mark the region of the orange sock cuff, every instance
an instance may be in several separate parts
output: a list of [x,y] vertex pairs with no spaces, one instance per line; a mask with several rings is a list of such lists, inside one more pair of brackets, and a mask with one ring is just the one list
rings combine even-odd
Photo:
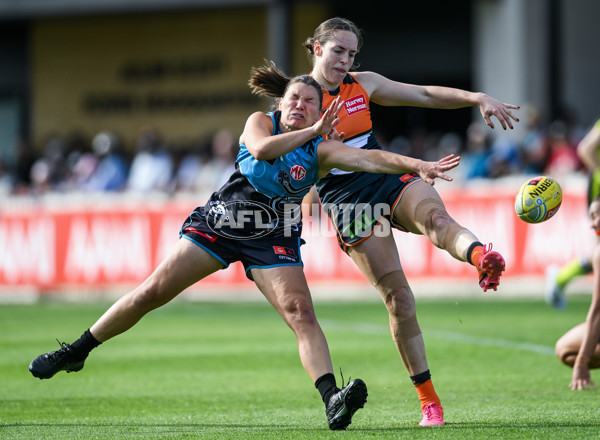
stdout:
[[421,403],[421,409],[423,409],[427,404],[431,403],[435,403],[439,406],[441,406],[441,402],[434,388],[431,379],[415,387],[418,393],[419,398]]
[[476,242],[472,243],[467,251],[467,261],[469,261],[473,266],[477,267],[477,264],[484,252],[484,248],[482,243],[480,242]]

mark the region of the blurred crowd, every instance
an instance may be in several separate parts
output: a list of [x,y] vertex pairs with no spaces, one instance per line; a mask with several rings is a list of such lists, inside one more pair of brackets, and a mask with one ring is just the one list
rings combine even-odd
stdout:
[[474,179],[494,179],[514,175],[548,175],[558,178],[567,174],[586,172],[577,154],[577,145],[584,135],[587,128],[577,125],[569,112],[547,124],[542,123],[538,112],[533,108],[525,108],[520,111],[519,135],[515,136],[509,130],[504,131],[495,120],[497,126],[492,131],[481,119],[470,124],[463,136],[458,133],[430,133],[417,129],[408,137],[400,136],[383,143],[391,151],[428,160],[437,160],[449,154],[461,155],[461,165],[452,172],[454,179],[462,182]]
[[102,131],[89,139],[78,132],[69,136],[54,136],[45,141],[39,153],[23,141],[17,147],[15,167],[0,167],[0,193],[19,195],[41,195],[51,192],[65,193],[72,192],[96,193],[109,192],[128,192],[143,193],[158,192],[170,194],[182,191],[207,193],[220,187],[234,170],[238,148],[238,138],[232,131],[219,130],[207,139],[195,142],[171,144],[165,142],[153,127],[142,127],[137,134],[134,151],[129,153],[118,136],[110,131]]
[[[209,193],[219,188],[234,170],[238,148],[238,135],[228,130],[219,130],[203,141],[174,144],[165,142],[154,127],[143,127],[138,131],[134,148],[126,148],[117,135],[108,131],[98,133],[89,139],[81,134],[50,137],[37,149],[22,141],[16,147],[16,160],[11,167],[0,162],[0,195],[42,195],[49,192],[132,192],[141,193],[158,192],[170,194],[181,192]],[[477,178],[496,179],[505,176],[523,174],[547,174],[557,178],[564,174],[585,172],[575,150],[587,127],[577,127],[569,117],[563,117],[543,125],[537,112],[530,108],[521,110],[521,135],[515,137],[498,127],[492,131],[481,121],[473,122],[464,133],[433,133],[420,129],[413,130],[410,135],[386,139],[379,134],[381,144],[390,151],[427,160],[437,160],[451,153],[462,155],[461,166],[452,172],[456,181],[463,182]]]

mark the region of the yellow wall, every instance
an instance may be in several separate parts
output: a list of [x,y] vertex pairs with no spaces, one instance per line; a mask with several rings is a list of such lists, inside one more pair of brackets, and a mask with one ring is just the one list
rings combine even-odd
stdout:
[[[90,17],[39,20],[34,24],[32,36],[33,86],[33,134],[36,145],[51,134],[65,135],[80,129],[89,136],[106,129],[114,131],[124,139],[128,148],[132,148],[137,131],[144,125],[154,125],[165,139],[172,141],[202,139],[219,128],[227,127],[239,134],[248,115],[253,111],[266,109],[267,101],[258,99],[250,94],[247,84],[250,66],[261,64],[267,54],[266,9],[252,8],[197,11],[160,14]],[[309,67],[301,44],[324,17],[323,8],[315,5],[294,9],[291,62],[295,69],[305,73]]]

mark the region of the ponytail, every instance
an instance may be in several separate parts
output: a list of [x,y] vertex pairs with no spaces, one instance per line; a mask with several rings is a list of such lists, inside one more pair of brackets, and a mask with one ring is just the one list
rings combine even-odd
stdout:
[[266,64],[260,67],[252,67],[250,71],[251,75],[248,84],[251,89],[252,93],[261,96],[265,96],[277,98],[283,97],[288,86],[291,80],[291,78],[278,68],[273,61],[265,60]]
[[298,83],[302,83],[314,87],[318,93],[319,101],[319,107],[322,107],[323,97],[323,92],[321,86],[314,78],[309,75],[300,75],[291,78],[278,68],[273,61],[265,60],[265,65],[258,67],[252,67],[250,71],[251,73],[248,84],[253,94],[276,98],[282,98],[291,84]]

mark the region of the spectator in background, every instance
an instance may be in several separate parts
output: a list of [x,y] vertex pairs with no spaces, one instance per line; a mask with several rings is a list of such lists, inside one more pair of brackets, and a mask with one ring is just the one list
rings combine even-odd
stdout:
[[127,183],[127,187],[128,191],[145,193],[155,191],[168,191],[173,173],[173,166],[171,157],[169,153],[161,143],[158,135],[155,129],[148,126],[144,126],[139,130],[136,142],[137,152],[133,158]]
[[211,192],[223,185],[231,174],[235,169],[235,163],[239,147],[237,139],[231,131],[227,129],[220,129],[211,137],[211,157],[200,170],[197,176],[196,185],[197,189],[202,191]]
[[67,162],[69,165],[69,175],[68,180],[64,183],[63,188],[69,191],[80,191],[84,190],[86,185],[91,178],[98,165],[99,158],[89,148],[85,151],[78,151],[77,153],[73,153],[67,158]]
[[[120,179],[127,178],[125,188],[138,192],[159,191],[163,192],[186,191],[210,192],[222,185],[222,178],[232,173],[238,148],[234,134],[226,129],[218,130],[205,142],[168,148],[161,142],[155,129],[144,125],[140,130],[136,142],[137,151],[128,170],[128,161],[121,151],[118,139],[113,147],[110,138],[116,139],[109,130],[97,135],[99,143],[96,147],[77,131],[67,136],[53,136],[43,143],[42,154],[38,155],[26,141],[20,141],[15,147],[16,163],[8,169],[12,181],[12,195],[41,194],[51,191],[118,191],[124,188]],[[581,171],[582,163],[576,152],[574,140],[582,137],[579,130],[573,124],[570,112],[551,123],[549,127],[541,126],[539,111],[530,105],[526,110],[527,120],[526,134],[518,145],[509,138],[494,139],[483,123],[474,122],[467,128],[462,157],[462,166],[456,179],[493,178],[517,174],[548,174],[556,177]],[[382,145],[383,149],[397,153],[426,160],[435,152],[441,154],[456,153],[461,141],[455,133],[431,133],[418,126],[407,136],[398,136]],[[103,148],[100,139],[106,139]]]
[[562,104],[559,108],[555,120],[562,121],[565,127],[566,137],[568,139],[568,143],[575,148],[583,138],[586,133],[586,129],[578,124],[578,117],[575,110],[568,105]]
[[[78,131],[74,131],[64,138],[65,146],[62,156],[63,167],[62,174],[52,189],[62,192],[66,192],[77,191],[81,189],[82,185],[91,175],[97,164],[97,159],[91,150],[89,139],[86,135]],[[81,167],[77,168],[81,161],[87,163],[87,167]],[[83,173],[83,175],[77,175],[78,171]]]
[[409,156],[418,158],[423,159],[425,152],[430,150],[434,148],[435,142],[434,136],[430,133],[423,127],[416,127],[410,130],[409,138],[411,149],[411,154],[408,154]]
[[550,175],[556,177],[574,172],[580,169],[580,163],[576,151],[576,147],[571,144],[568,137],[567,126],[565,122],[561,120],[554,120],[549,127],[549,133],[547,141],[548,157],[548,161],[544,170],[544,174]]
[[541,126],[539,113],[537,109],[531,106],[527,106],[525,110],[526,119],[525,124],[525,134],[521,142],[521,153],[522,171],[526,174],[532,174],[536,175],[544,173],[548,159],[548,145],[546,141],[546,132]]
[[449,132],[442,135],[439,139],[436,150],[434,150],[436,154],[450,155],[451,154],[458,156],[462,153],[463,147],[463,143],[461,137],[457,133]]
[[472,122],[467,129],[467,136],[465,146],[465,153],[462,159],[465,170],[465,175],[466,179],[484,178],[489,178],[488,159],[490,155],[491,136],[488,131],[485,124],[478,122]]
[[64,138],[59,136],[51,136],[48,140],[43,142],[43,151],[41,156],[32,164],[31,171],[32,193],[37,195],[46,193],[57,188],[64,179],[66,172],[66,142]]
[[175,192],[180,191],[187,192],[196,190],[196,185],[198,176],[203,168],[207,163],[210,156],[208,152],[209,148],[208,142],[197,142],[196,144],[190,145],[183,145],[177,149],[177,159],[175,167],[175,172],[173,180],[173,189]]
[[[440,154],[460,156],[463,151],[463,140],[459,134],[452,132],[446,132],[444,133],[437,133],[433,136],[429,136],[429,142],[433,142],[433,145],[421,152],[421,158],[428,161],[436,155]],[[464,180],[464,170],[458,170],[459,175],[455,178],[459,181]]]
[[100,132],[92,139],[92,149],[95,155],[97,164],[89,178],[83,185],[86,190],[97,192],[110,191],[119,191],[125,188],[128,177],[128,169],[126,161],[120,150],[120,144],[116,135],[110,132]]
[[489,177],[494,178],[498,178],[521,172],[521,167],[519,147],[517,143],[508,137],[501,135],[493,141],[488,159],[487,170],[488,168]]
[[410,140],[406,137],[402,135],[398,135],[393,138],[386,146],[381,145],[383,149],[389,151],[399,154],[415,157],[411,155],[411,145]]
[[15,155],[16,161],[15,165],[14,178],[12,192],[16,195],[21,195],[28,194],[32,183],[31,176],[31,170],[36,160],[36,156],[30,143],[24,139],[19,139],[15,146]]
[[[380,143],[383,149],[399,154],[405,155],[421,159],[424,159],[427,152],[430,152],[435,149],[436,141],[435,136],[434,136],[422,127],[414,127],[406,137],[402,135],[398,135],[392,138],[391,142],[384,144]],[[374,130],[374,134],[379,138],[380,134]]]

